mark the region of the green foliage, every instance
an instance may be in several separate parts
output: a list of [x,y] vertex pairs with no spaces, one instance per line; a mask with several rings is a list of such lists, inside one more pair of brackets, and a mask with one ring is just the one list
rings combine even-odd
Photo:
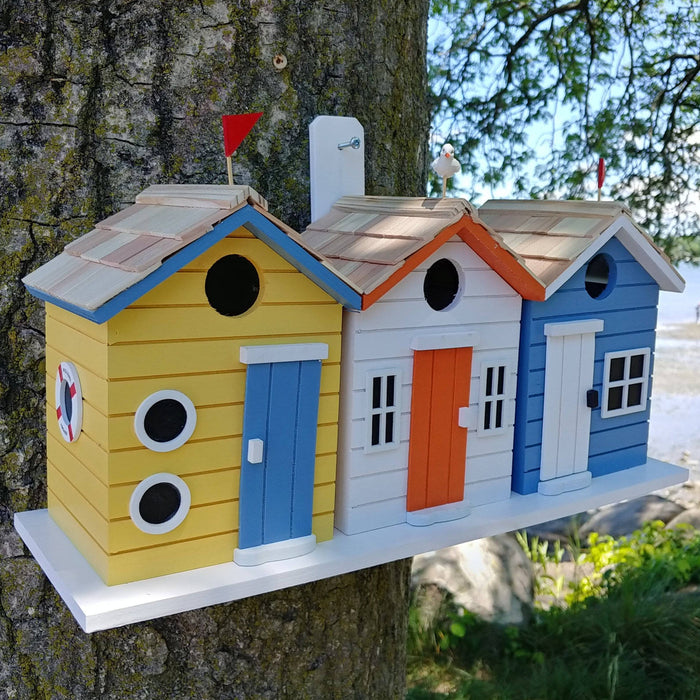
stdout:
[[462,164],[469,196],[478,198],[492,187],[512,182],[514,194],[521,196],[591,198],[595,195],[597,160],[604,156],[608,173],[604,196],[624,200],[647,229],[675,260],[699,260],[697,192],[700,187],[700,109],[700,33],[700,0],[625,2],[618,0],[575,0],[559,3],[554,0],[432,0],[434,39],[429,61],[429,77],[433,95],[434,123],[443,138],[453,143]]
[[526,532],[517,532],[515,537],[533,565],[533,590],[536,596],[550,596],[556,600],[561,598],[564,586],[564,577],[560,575],[554,575],[550,573],[551,567],[560,564],[566,551],[558,540],[554,544],[552,553],[549,549],[549,542],[545,540],[540,542],[538,537],[528,538]]
[[519,539],[536,571],[535,590],[551,596],[557,590],[557,605],[537,609],[532,619],[522,626],[501,626],[485,622],[469,612],[449,610],[428,630],[422,630],[422,639],[430,638],[430,644],[416,644],[420,629],[409,635],[411,700],[484,698],[561,700],[572,699],[650,700],[700,698],[696,680],[700,675],[700,597],[696,585],[700,576],[700,533],[688,528],[665,529],[661,522],[652,522],[628,537],[614,538],[593,534],[584,548],[574,540],[567,548],[569,556],[587,571],[565,592],[549,571],[565,558],[564,548],[519,535]]
[[[590,534],[585,550],[575,538],[564,549],[557,540],[551,553],[548,542],[539,542],[537,537],[529,539],[522,531],[515,535],[533,565],[535,595],[562,606],[586,604],[589,598],[620,595],[627,587],[639,594],[668,591],[700,582],[700,535],[691,527],[684,524],[667,530],[662,521],[651,521],[628,537],[615,539],[608,535]],[[556,572],[566,553],[582,572],[564,585],[564,577]]]
[[630,536],[616,540],[609,536],[600,537],[594,532],[589,539],[590,548],[583,558],[594,566],[594,572],[584,590],[580,585],[573,589],[568,602],[580,602],[591,596],[620,595],[628,588],[641,594],[675,590],[687,585],[700,583],[700,537],[690,525],[666,529],[661,521],[645,523],[643,528]]

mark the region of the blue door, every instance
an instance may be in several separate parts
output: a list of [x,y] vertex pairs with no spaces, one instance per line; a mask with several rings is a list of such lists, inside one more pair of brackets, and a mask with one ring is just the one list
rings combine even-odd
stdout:
[[314,474],[321,366],[320,359],[297,361],[263,362],[248,365],[246,381],[240,490],[240,515],[239,550],[311,535]]

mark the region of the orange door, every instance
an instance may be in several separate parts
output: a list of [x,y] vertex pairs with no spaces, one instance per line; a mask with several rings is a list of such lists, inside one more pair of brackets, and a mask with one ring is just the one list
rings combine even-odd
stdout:
[[469,400],[472,354],[472,347],[447,349],[414,351],[414,360],[411,411],[408,477],[407,511],[413,511],[463,500],[464,492],[467,429],[458,426],[459,408],[469,406]]

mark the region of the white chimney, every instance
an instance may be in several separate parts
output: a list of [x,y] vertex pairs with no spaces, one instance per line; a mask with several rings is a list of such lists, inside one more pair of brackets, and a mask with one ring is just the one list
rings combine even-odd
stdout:
[[315,221],[328,213],[333,204],[341,197],[347,195],[364,195],[364,129],[357,119],[351,117],[317,116],[309,126],[310,168],[311,221]]

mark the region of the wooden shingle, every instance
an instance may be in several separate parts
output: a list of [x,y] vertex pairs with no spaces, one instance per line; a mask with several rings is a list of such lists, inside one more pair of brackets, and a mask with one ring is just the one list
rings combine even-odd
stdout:
[[[378,298],[403,276],[406,262],[430,246],[452,226],[463,220],[471,221],[488,240],[487,248],[511,260],[527,276],[531,276],[501,236],[477,219],[475,209],[464,199],[434,199],[399,197],[349,196],[339,199],[327,214],[310,225],[302,235],[302,241],[324,260],[327,266],[370,299]],[[522,215],[515,213],[513,221],[522,222]],[[556,217],[552,223],[556,223],[561,217]]]
[[176,239],[182,241],[190,240],[201,235],[202,230],[208,230],[216,223],[227,216],[230,211],[225,209],[200,208],[164,205],[148,205],[136,204],[120,212],[97,224],[98,228],[107,229],[121,233],[144,234]]
[[636,247],[638,253],[642,252],[647,271],[655,277],[663,289],[676,289],[682,281],[661,250],[656,247],[652,240],[632,219],[630,211],[622,204],[614,202],[537,200],[489,200],[479,210],[479,215],[525,263],[532,273],[545,283],[550,294],[572,275],[588,249],[602,236],[609,237],[619,230],[627,242]]
[[265,211],[268,203],[248,186],[157,185],[150,187],[136,197],[136,203],[96,224],[93,230],[67,245],[64,252],[23,279],[28,287],[82,309],[93,310],[144,278],[160,266],[165,259],[204,235],[233,212],[250,203],[260,211]]
[[152,185],[137,196],[135,201],[139,204],[163,205],[186,207],[228,209],[236,208],[247,201],[267,210],[268,204],[266,200],[249,186],[239,185]]

